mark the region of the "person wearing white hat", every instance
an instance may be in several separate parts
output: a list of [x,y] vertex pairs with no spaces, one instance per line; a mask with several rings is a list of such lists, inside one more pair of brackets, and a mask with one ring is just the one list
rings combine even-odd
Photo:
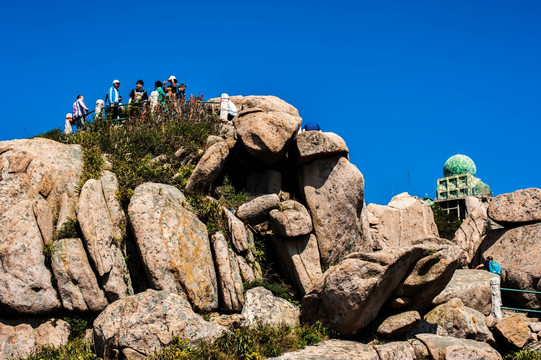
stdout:
[[226,92],[221,95],[221,108],[220,117],[223,119],[231,120],[235,117],[238,116],[238,111],[235,105],[229,100],[229,96]]
[[[178,90],[177,80],[175,76],[171,75],[167,80],[163,81],[163,85],[162,87],[164,91],[167,95],[168,99],[175,99],[177,98]],[[171,85],[165,86],[168,81]]]
[[72,124],[73,118],[72,113],[67,113],[66,115],[64,133],[67,135],[72,134]]
[[119,80],[114,80],[113,82],[113,86],[111,87],[106,95],[105,100],[107,106],[106,111],[107,114],[112,113],[112,117],[113,119],[117,119],[119,114],[118,106],[120,95],[119,88],[120,84],[121,84]]

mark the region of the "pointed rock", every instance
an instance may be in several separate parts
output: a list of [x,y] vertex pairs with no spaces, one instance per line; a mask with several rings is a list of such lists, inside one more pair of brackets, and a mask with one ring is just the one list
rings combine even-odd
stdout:
[[219,283],[223,309],[227,311],[241,311],[244,303],[244,300],[242,279],[235,255],[231,249],[227,245],[227,241],[221,232],[217,232],[212,237],[212,241],[216,264],[217,272]]

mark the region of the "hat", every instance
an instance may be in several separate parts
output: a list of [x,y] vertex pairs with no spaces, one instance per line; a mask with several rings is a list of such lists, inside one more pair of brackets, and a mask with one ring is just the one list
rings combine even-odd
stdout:
[[103,103],[105,102],[101,99],[99,99],[96,101],[96,105],[100,104],[101,105],[105,104]]
[[167,80],[172,82],[173,80],[177,80],[175,76],[173,75],[172,75],[168,78],[169,79]]
[[229,97],[230,96],[226,93],[223,93],[221,96],[222,99],[228,99]]
[[113,79],[113,84],[117,84],[116,83],[120,84],[120,81],[115,79],[114,81]]
[[66,118],[72,118],[72,113],[67,113],[66,116]]

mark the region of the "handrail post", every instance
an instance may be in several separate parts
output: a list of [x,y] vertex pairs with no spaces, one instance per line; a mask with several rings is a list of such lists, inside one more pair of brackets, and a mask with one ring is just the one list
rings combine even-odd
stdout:
[[225,120],[227,120],[228,113],[228,109],[227,102],[222,100],[224,100],[224,98],[221,98],[220,101],[220,119]]
[[501,297],[500,282],[500,278],[499,276],[490,279],[491,298],[492,308],[492,314],[496,320],[500,320],[502,317],[502,313],[501,309],[502,303]]

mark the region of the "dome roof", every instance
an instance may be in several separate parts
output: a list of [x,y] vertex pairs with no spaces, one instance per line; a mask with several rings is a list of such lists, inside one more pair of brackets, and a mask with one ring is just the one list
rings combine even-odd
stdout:
[[458,154],[451,157],[446,161],[444,165],[443,170],[444,177],[446,177],[468,173],[474,176],[476,175],[476,166],[472,159],[465,155]]
[[481,181],[473,188],[473,194],[478,196],[487,195],[492,195],[492,193],[491,189],[489,185]]

